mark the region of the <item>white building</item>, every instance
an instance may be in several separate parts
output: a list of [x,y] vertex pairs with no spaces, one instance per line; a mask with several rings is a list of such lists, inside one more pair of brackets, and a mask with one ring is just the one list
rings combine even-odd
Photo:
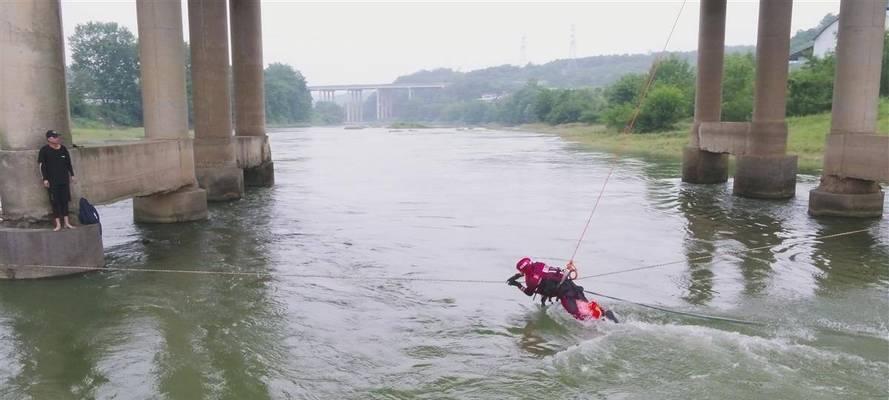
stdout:
[[[816,57],[821,58],[830,53],[835,52],[837,41],[837,35],[839,27],[839,21],[838,19],[824,28],[818,33],[813,42],[812,49],[812,54]],[[889,30],[889,7],[886,11],[885,27]]]

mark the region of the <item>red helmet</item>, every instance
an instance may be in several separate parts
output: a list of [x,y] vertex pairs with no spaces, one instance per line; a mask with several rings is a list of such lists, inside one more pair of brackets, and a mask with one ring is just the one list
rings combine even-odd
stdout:
[[532,260],[530,258],[526,257],[521,259],[520,259],[516,265],[516,269],[521,272],[524,272],[524,269],[528,266],[532,264]]

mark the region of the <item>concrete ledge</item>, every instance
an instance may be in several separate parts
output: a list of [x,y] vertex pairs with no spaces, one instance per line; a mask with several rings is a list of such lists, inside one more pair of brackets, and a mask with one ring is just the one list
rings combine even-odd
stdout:
[[244,169],[258,167],[271,160],[271,154],[270,147],[267,136],[235,136],[236,143],[235,150],[238,167]]
[[134,221],[144,223],[170,223],[203,220],[208,219],[207,196],[206,191],[193,186],[180,189],[172,193],[160,194],[148,197],[138,197],[133,200]]
[[21,229],[0,227],[0,279],[33,279],[76,274],[94,270],[105,266],[102,239],[99,225],[83,225],[74,230],[63,230],[55,233],[49,229]]
[[877,218],[882,217],[885,193],[882,190],[876,193],[860,194],[840,194],[828,192],[822,189],[817,188],[810,191],[809,202],[809,214],[813,216],[826,216],[845,217],[868,218]]
[[683,149],[682,172],[682,181],[695,184],[712,184],[725,183],[728,178],[728,154],[714,153],[700,150],[696,147],[688,146]]
[[[188,139],[146,140],[96,146],[69,148],[77,179],[72,185],[72,211],[80,197],[85,197],[95,204],[106,204],[129,198],[173,191],[183,187],[195,184],[192,141]],[[22,151],[0,151],[0,194],[3,199],[5,217],[11,220],[37,221],[46,219],[51,211],[37,163],[38,150]]]
[[72,155],[79,181],[73,188],[72,198],[85,197],[95,204],[105,204],[129,198],[173,191],[195,183],[193,172],[194,168],[193,143],[189,138],[179,140],[144,140],[130,143],[78,148]]
[[797,168],[797,156],[771,156],[741,155],[736,157],[736,171],[733,186],[733,194],[743,197],[762,199],[786,199],[791,198],[795,195]]
[[745,122],[705,122],[700,124],[697,134],[699,138],[700,149],[713,153],[725,153],[737,155],[746,154],[750,124]]
[[875,181],[889,182],[889,136],[870,134],[830,134],[827,139],[827,145],[824,158],[824,175],[834,175],[844,178],[852,178]]

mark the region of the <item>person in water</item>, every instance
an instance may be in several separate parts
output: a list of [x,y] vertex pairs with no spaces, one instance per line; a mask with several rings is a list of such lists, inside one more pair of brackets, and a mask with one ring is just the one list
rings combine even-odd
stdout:
[[[519,272],[507,280],[508,285],[517,287],[528,296],[540,295],[542,306],[554,298],[558,299],[565,310],[578,320],[597,319],[604,317],[614,322],[619,322],[612,311],[601,308],[595,301],[591,301],[586,298],[583,287],[576,285],[570,276],[571,272],[575,270],[573,262],[569,262],[565,270],[549,266],[541,262],[535,262],[526,257],[518,261],[516,267]],[[523,277],[526,285],[524,286],[516,280]]]

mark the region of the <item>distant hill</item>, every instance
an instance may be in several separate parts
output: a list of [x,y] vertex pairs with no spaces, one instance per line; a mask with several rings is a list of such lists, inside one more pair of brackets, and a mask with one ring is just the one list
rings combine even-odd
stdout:
[[[529,64],[523,67],[505,65],[466,72],[460,72],[449,69],[424,70],[397,78],[394,83],[431,83],[446,82],[451,84],[448,91],[456,97],[466,99],[477,98],[483,94],[494,93],[509,93],[519,89],[530,80],[535,80],[542,86],[557,88],[604,87],[615,81],[623,74],[648,71],[657,54],[612,55],[596,56],[573,59],[562,59],[539,65]],[[726,53],[742,53],[755,51],[755,46],[731,46],[726,48]],[[696,51],[669,53],[685,59],[695,66],[697,55]]]

